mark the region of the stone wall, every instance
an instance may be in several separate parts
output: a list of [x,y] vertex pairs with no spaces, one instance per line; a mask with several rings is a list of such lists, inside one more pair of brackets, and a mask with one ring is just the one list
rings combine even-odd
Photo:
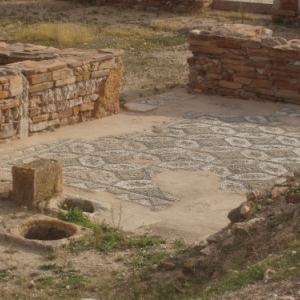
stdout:
[[273,3],[272,12],[272,16],[273,20],[284,21],[289,21],[297,23],[300,23],[300,0],[274,0]]
[[0,140],[21,138],[40,131],[80,122],[90,118],[100,118],[119,112],[119,94],[121,83],[123,66],[121,59],[123,52],[119,50],[83,50],[67,49],[61,50],[50,47],[37,46],[28,44],[19,44],[9,45],[5,43],[0,43],[0,99]]
[[248,13],[265,14],[271,14],[272,9],[273,5],[272,3],[263,1],[244,1],[234,0],[236,1],[228,0],[214,0],[212,5],[211,8],[217,10],[229,11],[244,12]]
[[151,11],[156,11],[161,10],[173,12],[183,12],[194,11],[211,5],[214,0],[84,0],[82,1],[89,4],[98,5],[110,5],[133,8]]
[[271,38],[271,31],[262,27],[255,27],[243,25],[233,25],[210,31],[206,30],[194,30],[190,32],[189,39],[189,49],[194,55],[188,59],[190,69],[188,91],[210,94],[216,94],[227,96],[249,99],[263,99],[277,101],[285,101],[300,104],[300,40],[293,40],[287,41],[282,38]]

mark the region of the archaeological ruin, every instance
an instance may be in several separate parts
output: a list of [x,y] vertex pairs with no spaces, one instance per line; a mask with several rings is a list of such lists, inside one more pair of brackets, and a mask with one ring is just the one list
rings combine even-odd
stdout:
[[211,94],[249,99],[261,99],[275,101],[282,101],[300,104],[300,40],[293,40],[287,41],[282,38],[272,37],[272,32],[264,27],[256,27],[234,24],[212,30],[194,30],[190,32],[189,39],[189,49],[194,55],[188,59],[190,69],[188,90],[191,92]]
[[54,48],[20,43],[10,45],[1,41],[0,46],[0,142],[29,136],[37,132],[75,123],[92,118],[100,118],[119,112],[119,94],[121,83],[123,66],[121,58],[123,54],[123,50],[89,50],[67,49],[62,50]]

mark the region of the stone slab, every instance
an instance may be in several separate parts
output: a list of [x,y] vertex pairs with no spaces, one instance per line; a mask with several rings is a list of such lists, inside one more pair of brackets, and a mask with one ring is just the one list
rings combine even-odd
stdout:
[[124,108],[129,111],[136,112],[142,112],[140,113],[150,112],[156,109],[158,106],[151,105],[147,104],[139,103],[128,103],[124,105]]

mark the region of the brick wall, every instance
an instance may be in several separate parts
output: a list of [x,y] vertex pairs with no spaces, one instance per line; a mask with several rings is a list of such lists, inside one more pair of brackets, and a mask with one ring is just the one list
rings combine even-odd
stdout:
[[271,37],[271,31],[261,27],[255,27],[243,25],[232,25],[231,28],[227,28],[217,29],[213,31],[195,30],[191,31],[189,37],[189,48],[194,55],[188,59],[190,69],[188,89],[191,92],[195,92],[251,99],[257,98],[276,101],[284,101],[300,104],[300,40],[295,40],[287,41],[282,38],[275,38]]
[[119,50],[82,50],[66,49],[62,50],[26,44],[9,45],[1,42],[0,49],[0,61],[2,65],[0,69],[0,141],[25,137],[31,134],[56,127],[73,124],[91,118],[100,118],[119,112],[119,94],[121,83],[123,66],[121,59],[123,52]]

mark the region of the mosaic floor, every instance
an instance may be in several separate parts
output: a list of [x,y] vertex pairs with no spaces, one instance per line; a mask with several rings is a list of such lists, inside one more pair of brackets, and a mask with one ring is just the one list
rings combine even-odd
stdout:
[[139,133],[108,137],[91,140],[66,140],[54,143],[25,148],[5,155],[0,156],[0,168],[9,171],[13,165],[39,158],[54,158],[62,162],[64,169],[64,180],[67,185],[94,192],[107,191],[116,195],[119,199],[133,202],[150,207],[154,210],[164,209],[174,201],[179,201],[175,197],[161,190],[152,180],[155,175],[165,170],[207,170],[215,173],[221,178],[221,189],[228,191],[245,191],[270,187],[272,183],[282,181],[286,174],[300,168],[300,129],[296,126],[283,125],[279,121],[277,116],[286,116],[292,118],[300,118],[300,111],[295,111],[288,109],[282,109],[274,115],[249,117],[231,116],[218,116],[189,113],[173,122],[156,127],[151,131],[144,131]]

